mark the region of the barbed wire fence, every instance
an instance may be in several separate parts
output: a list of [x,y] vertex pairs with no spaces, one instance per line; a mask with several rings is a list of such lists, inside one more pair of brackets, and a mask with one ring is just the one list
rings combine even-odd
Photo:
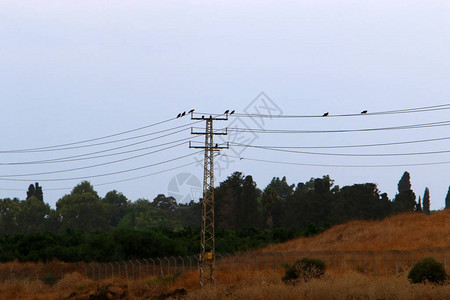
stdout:
[[[253,252],[216,255],[216,270],[231,272],[244,269],[251,270],[266,270],[275,269],[284,270],[283,265],[290,264],[304,257],[317,258],[324,261],[328,269],[335,270],[355,270],[362,273],[377,275],[393,273],[397,274],[407,271],[416,263],[426,257],[432,257],[443,264],[446,269],[450,267],[448,263],[450,258],[450,246],[442,247],[408,250],[351,251],[308,251],[286,252]],[[105,279],[113,277],[120,277],[128,280],[152,276],[157,277],[172,276],[184,272],[198,271],[198,255],[193,256],[176,256],[141,259],[110,263],[91,264],[84,266],[86,277],[94,280]]]
[[[259,251],[216,255],[216,271],[221,272],[230,272],[242,270],[255,271],[273,270],[282,272],[285,264],[292,264],[303,257],[316,258],[323,260],[329,270],[352,270],[367,274],[379,275],[390,274],[398,274],[408,271],[416,263],[426,257],[432,257],[443,264],[446,269],[450,272],[450,246],[444,247],[427,248],[411,250],[343,251],[307,251],[285,252],[265,252]],[[56,267],[51,264],[44,264],[35,272],[24,271],[27,267],[20,264],[12,264],[8,270],[4,270],[0,276],[0,281],[29,280],[42,280],[49,274],[61,278],[70,273],[75,272],[82,274],[88,279],[99,280],[114,278],[120,278],[128,280],[150,277],[159,277],[174,276],[186,272],[198,272],[199,262],[198,254],[191,256],[171,256],[101,263],[74,263]]]

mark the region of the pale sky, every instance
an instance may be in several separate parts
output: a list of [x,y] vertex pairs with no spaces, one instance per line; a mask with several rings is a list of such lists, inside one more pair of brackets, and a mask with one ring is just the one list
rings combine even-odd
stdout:
[[[450,1],[128,1],[0,1],[0,78],[2,129],[0,151],[36,148],[82,141],[118,133],[173,118],[180,112],[194,108],[200,112],[221,113],[227,109],[235,109],[237,113],[254,112],[262,103],[258,95],[263,91],[277,107],[279,115],[357,114],[363,110],[371,112],[450,104]],[[202,166],[177,167],[203,157],[195,156],[130,172],[92,178],[88,176],[122,171],[158,163],[195,152],[187,143],[157,153],[91,168],[65,172],[60,171],[91,166],[146,153],[156,149],[151,149],[96,159],[45,164],[11,165],[7,164],[74,156],[131,144],[141,138],[92,147],[43,152],[0,153],[0,198],[13,197],[25,198],[28,185],[37,180],[43,188],[45,201],[52,205],[83,179],[61,180],[75,177],[90,180],[102,197],[114,188],[134,201],[139,198],[153,199],[159,193],[168,194],[179,174],[186,173],[202,182]],[[432,210],[442,208],[450,181],[450,163],[419,166],[353,168],[272,164],[236,158],[216,171],[216,184],[236,170],[252,176],[262,190],[273,176],[286,176],[289,183],[296,183],[329,174],[338,186],[358,183],[373,182],[392,199],[395,195],[398,182],[404,171],[410,172],[413,190],[422,196],[426,186],[430,188]],[[376,116],[282,119],[269,119],[262,125],[249,118],[236,118],[215,123],[218,129],[236,122],[242,126],[265,129],[325,130],[375,128],[448,121],[449,109],[429,112]],[[247,135],[252,145],[277,146],[322,146],[388,143],[449,137],[449,126],[416,129],[355,133],[267,134]],[[375,165],[450,162],[450,153],[400,156],[365,157],[346,157],[277,152],[248,147],[239,155],[246,158],[326,165]],[[450,150],[450,139],[440,141],[392,146],[343,149],[314,149],[309,151],[362,154],[435,152]],[[186,131],[105,154],[148,147],[190,138],[188,125]],[[189,118],[184,118],[109,139],[127,138],[189,124]],[[98,185],[171,169],[162,174],[114,184]],[[179,195],[192,195],[189,187],[181,186]],[[236,148],[220,152],[231,156],[242,149]],[[31,175],[58,171],[54,174]]]

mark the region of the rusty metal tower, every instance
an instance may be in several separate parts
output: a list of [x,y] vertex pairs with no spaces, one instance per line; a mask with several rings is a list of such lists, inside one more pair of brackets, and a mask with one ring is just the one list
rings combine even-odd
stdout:
[[228,144],[224,146],[218,144],[214,144],[213,137],[215,135],[227,135],[227,130],[220,132],[214,132],[213,127],[213,121],[228,120],[228,113],[225,114],[225,117],[215,117],[211,116],[207,117],[203,116],[199,118],[193,116],[193,112],[191,112],[191,120],[205,120],[206,123],[205,132],[195,132],[191,127],[191,134],[198,135],[205,135],[205,142],[204,146],[193,146],[190,144],[190,148],[204,149],[204,167],[203,190],[203,196],[201,200],[202,208],[201,241],[201,251],[199,259],[200,285],[203,286],[208,282],[213,284],[215,280],[214,276],[215,268],[215,249],[214,204],[214,154],[221,149],[227,149],[229,148]]

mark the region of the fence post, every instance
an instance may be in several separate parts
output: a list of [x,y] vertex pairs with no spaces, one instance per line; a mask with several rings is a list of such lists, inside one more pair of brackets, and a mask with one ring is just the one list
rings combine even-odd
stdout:
[[161,277],[164,277],[163,268],[162,264],[162,260],[158,257],[157,260],[158,260],[160,265]]
[[155,261],[151,258],[149,259],[152,261],[153,269],[153,276],[156,277],[156,266]]
[[183,256],[177,256],[181,259],[182,263],[182,272],[185,272],[185,263],[183,258],[181,257]]
[[190,257],[191,256],[186,256],[189,261],[189,271],[192,271],[192,261]]
[[95,280],[95,271],[94,264],[91,265],[92,269],[92,279]]
[[356,253],[353,251],[351,251],[352,256],[353,260],[353,269],[356,269]]
[[170,273],[170,262],[168,258],[167,257],[163,257],[163,259],[167,261],[167,275],[171,274]]
[[141,272],[141,264],[137,258],[136,261],[138,263],[139,271],[139,278],[141,278],[142,277]]
[[123,263],[125,267],[125,269],[126,279],[129,280],[128,271],[127,264],[124,260]]
[[120,263],[118,262],[115,263],[118,265],[118,274],[120,278],[121,272]]
[[114,277],[114,270],[113,263],[112,262],[108,263],[111,265],[111,272],[112,276],[110,277]]
[[396,254],[396,250],[392,250],[391,253],[392,251],[393,258],[395,269],[396,274],[397,276],[399,272],[398,267]]
[[441,247],[437,249],[440,249],[442,251],[443,261],[444,268],[446,268],[446,258],[445,249],[443,247]]

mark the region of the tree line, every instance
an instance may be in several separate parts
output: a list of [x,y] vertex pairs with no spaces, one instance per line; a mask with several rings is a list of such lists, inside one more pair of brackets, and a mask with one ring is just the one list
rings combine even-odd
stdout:
[[[215,188],[216,228],[234,230],[239,228],[252,227],[263,229],[296,227],[305,228],[310,224],[329,226],[356,219],[380,219],[399,212],[416,211],[430,214],[430,191],[426,187],[423,195],[417,199],[411,187],[410,174],[405,171],[398,184],[398,192],[393,199],[389,199],[388,195],[379,191],[375,183],[366,183],[340,187],[327,175],[320,178],[311,178],[307,183],[289,184],[285,178],[274,177],[268,185],[262,190],[258,188],[251,175],[245,175],[240,172],[234,172]],[[131,201],[123,194],[114,189],[101,198],[88,181],[83,181],[72,189],[71,193],[63,196],[56,203],[56,209],[51,208],[44,200],[43,188],[37,183],[29,186],[25,200],[5,198],[0,200],[0,235],[19,233],[24,234],[40,232],[64,233],[68,230],[77,230],[83,232],[91,232],[97,230],[111,231],[117,228],[143,230],[161,227],[174,230],[189,227],[200,227],[201,217],[201,206],[199,202],[179,203],[174,198],[159,194],[152,200],[142,199]],[[446,208],[450,208],[450,186],[446,199]]]
[[[114,189],[101,198],[88,181],[83,181],[58,200],[54,209],[44,202],[43,188],[37,183],[29,186],[25,200],[5,198],[0,200],[0,262],[15,259],[26,261],[57,259],[65,261],[106,261],[157,256],[180,255],[191,255],[199,252],[201,203],[192,201],[186,204],[178,203],[174,198],[159,194],[152,200],[142,199],[131,201],[123,194]],[[289,184],[285,178],[274,177],[263,190],[258,188],[251,175],[235,172],[215,188],[216,242],[217,252],[227,252],[242,251],[265,246],[270,243],[282,242],[300,236],[310,236],[318,233],[333,225],[356,219],[380,219],[399,212],[414,211],[430,214],[430,190],[426,188],[423,195],[417,199],[411,187],[410,174],[405,172],[398,183],[398,192],[392,200],[388,195],[379,191],[376,184],[368,183],[339,187],[328,175],[296,184]],[[446,208],[450,208],[450,187],[445,200]]]

